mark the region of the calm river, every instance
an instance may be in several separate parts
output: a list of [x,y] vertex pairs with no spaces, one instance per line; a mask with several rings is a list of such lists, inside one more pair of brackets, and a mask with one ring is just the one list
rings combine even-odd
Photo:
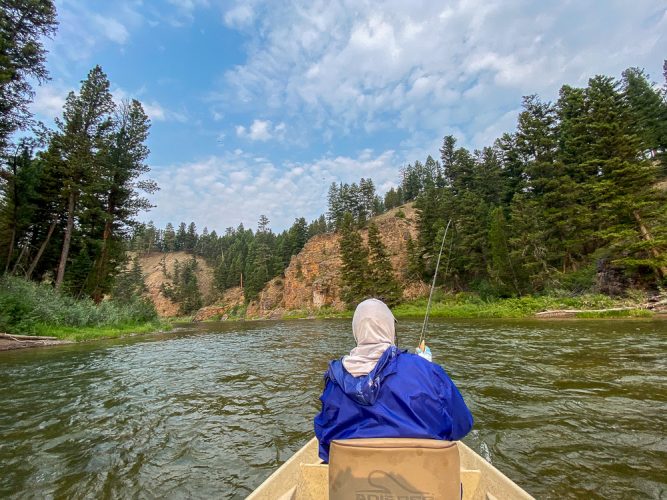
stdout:
[[[0,498],[243,498],[312,436],[312,418],[318,410],[323,373],[330,358],[340,356],[352,347],[350,320],[216,323],[188,326],[163,335],[0,353]],[[475,428],[464,441],[537,498],[667,498],[667,321],[474,321],[432,322],[430,341],[435,360],[443,365],[457,383],[476,418]],[[400,321],[398,329],[401,347],[416,344],[420,322]]]

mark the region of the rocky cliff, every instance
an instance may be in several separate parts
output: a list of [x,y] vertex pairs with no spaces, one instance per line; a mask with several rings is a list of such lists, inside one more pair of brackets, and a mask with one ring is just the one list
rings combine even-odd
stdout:
[[[186,252],[179,251],[167,253],[155,252],[144,254],[138,254],[140,265],[144,274],[149,296],[155,305],[159,315],[163,317],[173,317],[179,315],[179,305],[163,295],[161,290],[162,284],[170,283],[168,276],[173,275],[176,260],[183,264],[194,256]],[[197,275],[199,288],[205,303],[209,303],[212,299],[213,270],[202,257],[196,257],[198,265]],[[134,257],[135,253],[129,256]]]
[[[260,294],[257,300],[250,303],[246,313],[248,318],[278,318],[290,311],[315,311],[324,308],[340,311],[346,308],[341,298],[340,276],[341,262],[339,247],[339,235],[330,233],[317,236],[308,241],[300,253],[293,257],[283,276],[272,279]],[[413,205],[409,204],[374,218],[383,242],[387,248],[396,276],[404,287],[404,298],[410,298],[423,295],[428,291],[422,283],[411,283],[406,279],[407,259],[406,243],[409,237],[417,239],[416,214]],[[367,242],[367,230],[362,230],[362,238]]]

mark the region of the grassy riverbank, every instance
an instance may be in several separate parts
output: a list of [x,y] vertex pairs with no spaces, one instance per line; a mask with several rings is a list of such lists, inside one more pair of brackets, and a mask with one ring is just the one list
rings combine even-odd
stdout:
[[[536,296],[526,296],[517,298],[485,299],[473,294],[461,293],[453,295],[438,294],[434,298],[431,308],[430,316],[434,318],[526,318],[533,317],[538,313],[546,311],[563,310],[580,310],[574,317],[583,318],[637,317],[651,317],[653,313],[640,307],[646,300],[640,296],[621,299],[615,299],[601,294],[590,294],[578,296],[556,296],[552,295]],[[408,318],[423,317],[426,311],[427,299],[419,299],[395,307],[393,311],[397,318]],[[615,308],[630,308],[625,310],[607,311]]]
[[26,335],[52,336],[59,339],[77,341],[82,341],[106,338],[114,338],[138,334],[145,334],[168,330],[172,328],[170,323],[156,319],[153,321],[141,323],[131,323],[118,325],[86,326],[69,327],[67,326],[37,325],[33,332],[22,334]]
[[66,294],[54,290],[51,286],[38,284],[14,277],[1,277],[0,282],[0,331],[8,334],[49,336],[76,341],[115,337],[139,333],[146,333],[170,328],[169,324],[159,319],[152,303],[141,298],[121,302],[112,300],[105,300],[98,304],[89,299],[76,299]]
[[[579,310],[571,316],[578,318],[644,318],[653,316],[654,312],[641,308],[647,299],[639,294],[628,298],[618,299],[599,294],[591,294],[576,296],[560,296],[556,295],[528,296],[516,298],[484,298],[472,293],[447,294],[440,292],[436,292],[433,299],[430,316],[436,318],[530,318],[541,312],[559,310]],[[352,318],[353,310],[339,311],[327,308],[314,311],[304,310],[288,311],[283,315],[283,319],[299,319]],[[403,303],[391,309],[397,318],[424,318],[428,300],[424,298]],[[622,307],[623,310],[608,310]]]

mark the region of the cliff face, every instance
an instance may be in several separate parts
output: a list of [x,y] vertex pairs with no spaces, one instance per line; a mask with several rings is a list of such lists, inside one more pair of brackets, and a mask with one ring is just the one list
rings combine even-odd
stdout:
[[292,310],[312,310],[327,307],[337,310],[344,310],[344,305],[340,299],[339,277],[341,262],[338,248],[339,236],[335,234],[322,234],[310,239],[299,254],[292,257],[284,277],[276,277],[267,284],[260,294],[257,300],[251,302],[248,307],[247,316],[252,317],[272,318],[279,317],[286,312]]
[[218,300],[216,304],[203,307],[196,314],[191,321],[196,322],[212,319],[227,320],[230,316],[239,314],[242,310],[245,302],[243,291],[239,286],[225,291],[222,297]]
[[[324,307],[339,311],[344,309],[345,305],[341,299],[340,275],[341,263],[339,248],[339,234],[321,234],[308,241],[300,253],[292,258],[284,277],[278,277],[269,282],[257,299],[249,304],[247,314],[248,318],[277,318],[290,311],[314,311]],[[405,205],[374,218],[383,242],[387,248],[397,279],[404,285],[404,298],[412,298],[423,295],[427,291],[423,284],[410,284],[405,275],[408,260],[406,244],[409,237],[417,238],[415,212],[412,205]],[[362,238],[367,242],[367,230],[362,230]]]
[[[180,251],[168,253],[155,252],[144,254],[138,254],[140,265],[144,274],[149,296],[155,305],[158,313],[161,317],[174,317],[179,315],[179,305],[164,296],[161,290],[161,284],[172,282],[165,274],[165,269],[167,275],[173,275],[176,261],[183,263],[191,259],[193,255]],[[213,270],[202,257],[196,257],[198,265],[197,276],[199,289],[205,303],[211,301],[211,294],[213,278]],[[134,257],[135,253],[129,256]]]

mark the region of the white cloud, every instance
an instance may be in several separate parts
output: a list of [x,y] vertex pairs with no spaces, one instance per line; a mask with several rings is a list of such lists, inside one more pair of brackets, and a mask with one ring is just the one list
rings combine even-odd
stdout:
[[102,16],[98,14],[93,14],[92,18],[95,24],[99,27],[106,38],[118,44],[125,44],[129,37],[129,33],[126,27],[117,20],[113,18]]
[[249,127],[239,125],[235,127],[237,136],[241,138],[246,138],[255,141],[267,141],[271,139],[283,139],[286,129],[286,125],[282,122],[275,126],[274,127],[270,120],[263,120],[255,119]]
[[168,10],[161,8],[154,13],[160,20],[164,21],[170,25],[176,27],[182,27],[190,24],[194,19],[194,14],[197,9],[209,7],[210,4],[208,0],[167,0],[167,2],[172,8]]
[[254,18],[254,12],[252,6],[245,2],[235,6],[227,11],[224,15],[224,21],[227,26],[239,28],[245,27],[251,24]]
[[58,3],[58,18],[59,24],[56,36],[51,40],[47,41],[46,45],[49,52],[48,60],[51,67],[56,69],[61,76],[69,76],[72,71],[73,63],[89,61],[98,49],[110,43],[121,46],[126,45],[130,38],[132,30],[141,26],[145,20],[137,10],[137,3],[123,0],[102,4],[94,11],[91,7],[91,3],[84,0],[64,0]]
[[365,149],[358,157],[329,156],[305,163],[288,163],[278,166],[267,160],[237,150],[190,163],[154,168],[150,176],[156,180],[162,189],[151,198],[157,208],[144,216],[146,220],[151,219],[163,227],[167,222],[196,221],[199,227],[205,226],[219,231],[242,222],[248,227],[255,227],[260,214],[266,214],[271,221],[271,227],[278,231],[290,226],[296,217],[305,216],[309,221],[326,211],[326,193],[331,182],[358,182],[361,177],[372,177],[378,189],[385,191],[397,181],[399,166],[392,150],[377,154]]
[[38,118],[45,119],[52,119],[61,116],[67,95],[69,90],[60,82],[46,84],[39,86],[35,89],[35,96],[31,108],[32,112],[36,114]]
[[188,119],[186,114],[164,108],[161,104],[154,100],[143,102],[142,100],[142,105],[149,118],[154,121],[167,121],[183,123],[187,122]]
[[[391,1],[366,3],[349,0],[334,2],[300,0],[295,2],[270,2],[252,12],[258,29],[253,30],[247,61],[226,72],[222,98],[252,112],[260,108],[269,116],[300,118],[311,129],[320,130],[323,136],[333,130],[347,135],[356,129],[374,133],[384,128],[401,129],[410,134],[442,132],[449,127],[465,132],[464,141],[475,141],[518,105],[523,94],[538,93],[554,99],[561,84],[585,85],[587,78],[599,73],[618,75],[623,68],[634,65],[659,67],[667,47],[665,24],[667,10],[659,0],[645,0],[638,3],[607,2],[603,10],[582,2],[547,4],[525,0],[463,0],[447,4],[426,1],[406,2]],[[241,4],[226,13],[231,17]]]

